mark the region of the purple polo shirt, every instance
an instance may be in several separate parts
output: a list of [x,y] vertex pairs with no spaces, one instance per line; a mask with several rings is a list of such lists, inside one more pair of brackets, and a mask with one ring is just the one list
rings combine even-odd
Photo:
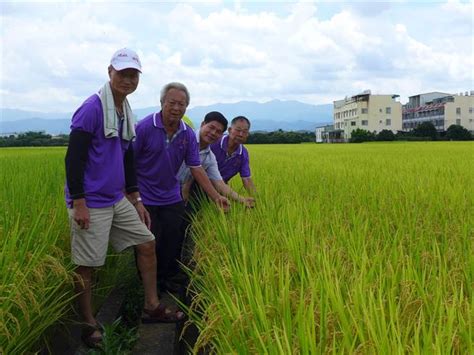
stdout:
[[177,177],[177,173],[183,162],[189,167],[200,167],[199,148],[193,130],[182,121],[178,130],[169,141],[162,120],[162,116],[161,111],[147,116],[139,122],[136,128],[136,139],[134,143],[134,148],[137,178],[141,197],[145,205],[167,205],[176,203],[182,200],[180,187],[180,183]]
[[216,158],[221,176],[226,183],[234,176],[239,173],[242,178],[250,177],[251,175],[249,164],[249,157],[247,149],[241,144],[239,146],[230,156],[227,155],[227,151],[229,136],[225,135],[218,141],[211,145],[211,149]]
[[[92,138],[91,145],[88,152],[88,159],[85,167],[83,184],[85,193],[86,205],[90,208],[99,208],[108,207],[120,201],[124,196],[125,181],[124,164],[124,154],[130,143],[118,137],[105,138],[104,131],[104,120],[102,106],[100,98],[96,93],[90,97],[77,109],[72,118],[71,131],[78,130],[87,132],[92,134]],[[72,200],[66,183],[65,190],[66,202],[69,208],[72,208]]]

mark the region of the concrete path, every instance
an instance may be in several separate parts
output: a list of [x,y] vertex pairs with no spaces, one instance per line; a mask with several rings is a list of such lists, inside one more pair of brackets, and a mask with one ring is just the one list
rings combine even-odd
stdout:
[[[177,342],[177,323],[163,323],[145,324],[141,323],[138,330],[138,334],[139,338],[131,353],[134,355],[174,355]],[[160,301],[167,306],[176,307],[176,303],[169,294],[166,293],[161,295]]]

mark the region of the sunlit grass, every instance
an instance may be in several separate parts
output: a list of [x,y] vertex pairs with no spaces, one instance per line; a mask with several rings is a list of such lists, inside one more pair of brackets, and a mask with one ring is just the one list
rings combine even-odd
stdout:
[[[228,215],[217,214],[212,206],[204,209],[196,225],[197,244],[194,283],[199,293],[194,300],[195,319],[201,332],[196,348],[207,346],[219,353],[440,353],[474,353],[474,145],[470,143],[415,143],[336,145],[249,146],[253,175],[259,191],[256,208],[248,211],[236,205]],[[231,183],[239,189],[240,180]]]
[[[0,184],[3,188],[0,199],[0,354],[19,354],[39,351],[44,342],[43,336],[50,327],[64,320],[65,314],[70,313],[74,297],[72,279],[73,266],[70,261],[69,228],[63,190],[65,173],[64,164],[65,148],[18,148],[0,150]],[[106,295],[124,271],[123,265],[129,267],[129,263],[122,262],[120,257],[114,256],[108,259],[110,267],[105,269],[100,277],[97,294]]]

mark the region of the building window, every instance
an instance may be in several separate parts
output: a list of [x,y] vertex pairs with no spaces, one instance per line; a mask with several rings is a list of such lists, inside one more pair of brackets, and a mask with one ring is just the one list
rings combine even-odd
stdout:
[[461,125],[461,119],[456,119],[456,125]]
[[381,107],[379,110],[380,114],[381,113],[383,112]]
[[386,107],[386,114],[391,114],[391,107]]
[[469,113],[472,114],[473,112],[473,108],[471,107],[469,107]]
[[390,126],[391,124],[391,119],[386,119],[386,126]]
[[362,108],[361,111],[362,114],[367,114],[368,113],[368,109],[366,108]]
[[461,114],[461,109],[462,108],[458,107],[456,109],[456,114],[459,115]]
[[361,123],[362,126],[368,126],[368,120],[362,120]]
[[356,126],[356,122],[355,121],[351,121],[351,126]]

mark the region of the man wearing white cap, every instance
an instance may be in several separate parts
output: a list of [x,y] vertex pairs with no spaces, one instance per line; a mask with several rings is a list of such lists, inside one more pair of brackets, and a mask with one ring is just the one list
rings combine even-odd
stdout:
[[118,252],[135,245],[138,267],[143,281],[145,296],[142,322],[176,322],[183,318],[183,313],[171,311],[158,302],[156,284],[156,268],[155,239],[150,230],[150,216],[142,204],[137,185],[132,141],[135,137],[134,118],[126,97],[136,90],[141,72],[141,64],[138,56],[134,51],[124,48],[114,54],[108,68],[109,80],[98,92],[87,99],[73,115],[68,150],[66,156],[66,180],[65,193],[71,229],[72,260],[77,266],[76,290],[78,294],[79,307],[85,323],[82,338],[87,345],[94,347],[101,345],[102,334],[92,312],[91,301],[92,296],[91,283],[93,268],[104,265],[109,241]]

